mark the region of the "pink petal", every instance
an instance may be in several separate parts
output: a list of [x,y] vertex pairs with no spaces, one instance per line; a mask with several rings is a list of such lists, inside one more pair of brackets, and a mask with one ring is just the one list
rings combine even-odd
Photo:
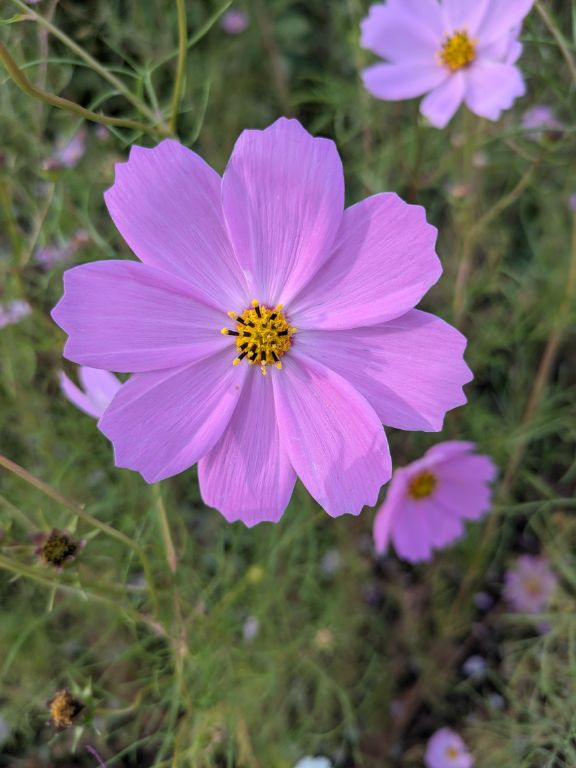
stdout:
[[466,340],[459,332],[435,316],[415,310],[382,325],[336,332],[299,331],[294,342],[299,351],[327,366],[349,381],[354,387],[372,406],[384,424],[398,428],[437,431],[442,429],[445,412],[467,402],[461,387],[473,377],[463,358]]
[[228,426],[218,443],[199,463],[199,478],[202,495],[205,503],[219,510],[229,522],[240,520],[249,527],[264,521],[275,522],[279,520],[290,500],[296,477],[280,439],[274,403],[272,376],[262,376],[259,369],[250,368],[241,398]]
[[208,356],[230,344],[219,332],[228,320],[225,314],[206,304],[190,284],[169,273],[146,265],[128,261],[100,261],[69,269],[64,276],[65,294],[52,313],[52,318],[70,335],[64,352],[67,358],[84,365],[125,372],[135,372],[173,367]]
[[486,13],[478,30],[478,34],[483,44],[490,42],[501,36],[511,29],[520,25],[532,8],[534,4],[534,0],[491,0]]
[[405,497],[403,501],[399,506],[392,524],[391,538],[397,554],[402,558],[412,563],[431,560],[432,554],[435,518],[434,514],[435,510],[433,502],[429,499],[424,499],[417,502]]
[[106,370],[102,370],[91,368],[87,366],[81,366],[79,369],[79,378],[89,398],[100,412],[100,416],[108,406],[122,385],[118,378],[112,373]]
[[466,30],[472,36],[476,35],[487,10],[491,3],[491,0],[443,0],[442,6],[445,28],[447,34],[460,30]]
[[426,453],[422,460],[422,464],[429,468],[442,462],[465,456],[473,452],[476,447],[475,443],[468,441],[457,441],[446,441],[433,445]]
[[414,307],[441,275],[442,269],[435,251],[437,230],[426,222],[425,212],[423,207],[405,204],[396,194],[386,193],[372,196],[346,210],[332,257],[307,287],[290,306],[291,321],[299,328],[340,329],[370,325],[398,317]]
[[466,103],[470,110],[478,115],[491,120],[497,120],[503,110],[509,109],[516,98],[524,95],[526,88],[520,71],[513,65],[501,63],[484,63],[478,62],[466,73]]
[[415,98],[434,89],[447,79],[450,75],[447,69],[435,62],[425,64],[404,62],[391,64],[376,64],[362,71],[362,77],[365,87],[371,94],[380,99],[394,101]]
[[230,420],[240,396],[248,365],[233,366],[229,349],[205,360],[176,369],[136,374],[122,388],[98,423],[99,428],[114,444],[116,466],[139,471],[147,482],[152,483],[182,472],[208,453],[219,439]]
[[420,107],[420,111],[428,120],[433,126],[440,129],[445,127],[454,115],[464,99],[465,91],[465,80],[463,74],[458,72],[453,74],[442,84],[428,94],[421,103]]
[[59,375],[59,379],[61,390],[67,399],[80,410],[90,416],[98,418],[102,415],[104,409],[99,407],[83,392],[77,387],[65,373],[61,372]]
[[390,484],[387,489],[385,500],[378,510],[374,522],[373,532],[376,554],[385,554],[389,546],[392,530],[395,524],[397,515],[401,514],[401,510],[403,502],[406,496],[408,476],[404,469],[398,469],[394,471]]
[[301,357],[294,348],[285,358],[286,362],[282,371],[274,373],[274,388],[281,439],[286,448],[293,467],[310,493],[332,517],[347,513],[358,515],[364,506],[375,504],[382,485],[389,480],[391,473],[390,455],[383,429],[375,413],[365,400],[341,377],[317,362]]
[[247,277],[253,298],[271,305],[281,302],[285,303],[308,282],[329,255],[342,217],[344,201],[344,184],[342,166],[334,143],[330,140],[313,138],[297,121],[282,118],[263,131],[244,130],[237,142],[224,175],[222,190],[224,213],[237,257]]
[[495,465],[489,457],[477,455],[456,457],[438,465],[435,470],[439,480],[434,496],[444,509],[454,516],[474,520],[478,519],[484,514],[489,511],[492,505],[492,489],[490,485],[494,480],[497,473]]
[[124,239],[141,261],[187,280],[216,306],[227,311],[247,303],[246,287],[227,235],[221,204],[221,181],[219,176],[195,153],[173,140],[165,140],[151,150],[133,146],[127,163],[117,164],[115,184],[104,194],[108,210]]
[[438,4],[433,0],[388,0],[387,4],[377,4],[370,7],[368,16],[361,22],[361,46],[395,62],[405,60],[434,62],[436,53],[440,46],[442,38],[442,22]]

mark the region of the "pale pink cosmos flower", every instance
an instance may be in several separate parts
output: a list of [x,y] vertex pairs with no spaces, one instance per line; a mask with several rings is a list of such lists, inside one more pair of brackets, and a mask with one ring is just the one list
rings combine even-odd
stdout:
[[61,168],[71,168],[76,166],[80,161],[86,152],[87,140],[87,133],[85,128],[80,128],[70,139],[60,139],[57,143],[53,155],[44,164],[45,170],[57,170]]
[[17,299],[8,302],[0,306],[0,329],[12,325],[16,324],[27,317],[32,313],[32,307],[24,300]]
[[507,571],[505,576],[504,597],[514,611],[537,614],[546,610],[557,587],[558,580],[547,559],[540,556],[523,555],[519,557],[514,567]]
[[220,23],[223,30],[229,34],[234,35],[240,34],[248,28],[249,20],[248,15],[242,9],[231,9],[222,16]]
[[426,768],[471,768],[474,764],[474,759],[468,750],[463,740],[456,732],[449,728],[442,728],[434,733],[428,742],[424,760]]
[[522,118],[522,127],[528,137],[535,141],[539,141],[548,136],[554,136],[561,132],[564,128],[563,124],[557,118],[552,108],[546,105],[535,105],[526,111]]
[[448,441],[433,446],[421,459],[395,471],[384,502],[377,513],[374,524],[374,540],[377,553],[383,554],[392,542],[398,556],[413,563],[431,559],[434,549],[440,549],[460,538],[464,534],[463,521],[468,520],[477,520],[490,509],[492,493],[490,485],[496,476],[496,467],[488,456],[474,454],[474,443],[458,441]]
[[116,376],[108,371],[81,366],[78,373],[82,389],[77,386],[64,372],[60,372],[59,379],[61,389],[66,398],[79,409],[85,413],[96,418],[100,418],[122,385]]
[[333,141],[310,136],[296,120],[281,119],[265,130],[242,132],[222,179],[196,154],[170,139],[151,149],[133,147],[128,162],[116,166],[116,181],[105,197],[113,221],[141,261],[104,261],[79,266],[65,272],[65,294],[52,316],[69,335],[64,355],[82,365],[135,374],[120,390],[98,424],[114,445],[116,465],[138,471],[150,483],[178,474],[198,462],[200,487],[205,503],[218,509],[229,521],[242,520],[246,525],[279,520],[289,501],[297,475],[329,515],[359,514],[364,505],[373,505],[392,470],[383,424],[405,429],[440,430],[445,412],[465,402],[461,386],[472,378],[463,358],[465,338],[448,324],[413,307],[442,273],[435,251],[436,229],[427,223],[422,207],[408,205],[392,193],[378,194],[344,211],[343,168]]
[[365,87],[377,98],[394,101],[414,98],[426,94],[420,106],[421,113],[437,128],[444,128],[463,102],[476,115],[497,121],[502,111],[511,107],[515,99],[525,94],[525,84],[521,73],[515,65],[523,49],[517,38],[521,22],[533,6],[534,0],[389,0],[372,6],[361,26],[361,45],[389,61],[366,68],[362,74]]

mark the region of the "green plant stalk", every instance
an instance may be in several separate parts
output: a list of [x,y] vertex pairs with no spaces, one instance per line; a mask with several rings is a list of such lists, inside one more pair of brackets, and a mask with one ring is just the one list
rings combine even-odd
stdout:
[[126,614],[133,620],[138,623],[151,624],[150,620],[130,607],[122,604],[118,603],[117,599],[111,599],[100,593],[66,584],[36,572],[34,568],[25,565],[14,561],[0,554],[0,568],[19,576],[29,579],[50,588],[85,599],[89,597],[94,599],[107,605],[112,606]]
[[572,77],[576,85],[576,63],[562,34],[553,21],[548,11],[540,0],[536,5],[536,9],[548,29],[556,41],[566,61]]
[[159,120],[157,115],[140,99],[136,96],[114,75],[57,27],[21,0],[11,0],[26,14],[45,27],[97,73],[117,89],[139,112],[148,117],[158,132],[168,136],[173,134],[163,121]]
[[155,132],[151,127],[139,122],[128,119],[110,117],[96,113],[83,107],[68,99],[54,95],[35,86],[25,77],[3,43],[0,42],[0,60],[17,86],[28,95],[52,106],[72,112],[87,120],[111,126],[122,127],[131,129],[146,133]]
[[161,492],[161,488],[159,484],[154,484],[151,489],[154,501],[154,508],[155,508],[164,546],[166,560],[172,574],[175,574],[177,569],[177,557],[171,533],[164,503]]
[[187,29],[186,0],[176,0],[177,7],[179,46],[178,54],[177,71],[173,94],[170,127],[172,132],[176,133],[179,109],[184,83],[186,71],[187,49]]
[[83,506],[66,498],[46,483],[33,475],[22,467],[0,453],[0,465],[25,481],[72,512],[78,517],[109,536],[123,543],[135,553],[141,562],[149,592],[154,608],[155,617],[159,615],[159,606],[158,599],[154,585],[150,563],[143,549],[128,536],[96,518],[86,511]]

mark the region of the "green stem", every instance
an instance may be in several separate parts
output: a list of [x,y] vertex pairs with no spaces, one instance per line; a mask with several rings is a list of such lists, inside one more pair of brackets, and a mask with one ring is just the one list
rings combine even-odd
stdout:
[[177,7],[178,21],[179,49],[178,53],[177,72],[173,94],[170,127],[173,133],[176,133],[179,108],[184,82],[186,70],[187,48],[187,26],[186,7],[185,0],[176,0]]
[[155,483],[152,487],[152,492],[154,499],[154,504],[157,514],[160,529],[164,546],[166,559],[172,574],[175,574],[177,569],[177,557],[171,533],[164,503],[162,498],[160,485]]
[[0,43],[0,60],[4,65],[12,79],[19,88],[28,95],[38,99],[52,106],[72,112],[87,120],[107,125],[132,129],[140,132],[149,133],[152,129],[143,123],[127,119],[110,117],[96,113],[81,106],[70,100],[55,95],[34,86],[23,74],[3,43]]
[[548,29],[556,41],[566,61],[575,84],[576,84],[576,63],[562,34],[553,21],[549,13],[541,2],[537,2],[536,9]]
[[165,135],[172,135],[170,130],[146,104],[136,96],[114,75],[58,28],[48,20],[39,14],[22,0],[11,0],[30,17],[45,27],[79,57],[85,62],[104,79],[114,86],[136,109],[151,120],[153,126],[161,133]]
[[16,475],[67,509],[93,527],[98,529],[109,536],[121,542],[131,549],[138,557],[141,562],[156,617],[159,613],[159,607],[158,600],[152,577],[152,572],[148,558],[142,548],[135,542],[123,533],[96,518],[86,511],[83,506],[63,496],[57,491],[46,483],[33,475],[22,467],[1,454],[0,455],[0,466]]

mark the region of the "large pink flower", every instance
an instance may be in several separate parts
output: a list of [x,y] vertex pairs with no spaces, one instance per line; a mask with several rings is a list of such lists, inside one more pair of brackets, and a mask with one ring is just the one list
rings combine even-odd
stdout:
[[245,131],[239,138],[222,179],[197,154],[168,139],[153,149],[133,148],[128,162],[117,167],[115,184],[105,195],[114,222],[141,262],[105,261],[76,267],[65,273],[65,294],[52,315],[69,336],[64,355],[82,365],[135,374],[120,390],[98,424],[114,444],[116,465],[139,471],[148,482],[159,481],[199,463],[200,486],[206,504],[216,507],[230,521],[241,520],[248,525],[279,519],[289,501],[297,475],[329,515],[358,514],[365,504],[375,504],[380,487],[391,477],[390,457],[382,423],[405,429],[440,430],[445,412],[465,402],[461,386],[472,378],[462,356],[466,341],[455,329],[430,314],[412,309],[442,272],[435,250],[436,230],[426,222],[423,208],[406,204],[393,194],[378,194],[344,211],[344,186],[341,162],[333,141],[311,137],[297,121],[281,119],[263,131]]
[[496,468],[490,457],[473,454],[474,443],[458,441],[447,441],[434,446],[420,459],[405,467],[395,470],[385,501],[376,515],[374,526],[375,549],[379,554],[384,553],[392,541],[398,555],[412,563],[431,559],[433,550],[444,547],[460,538],[464,534],[463,521],[468,520],[477,520],[490,509],[492,493],[490,485],[496,476]]
[[535,0],[388,0],[372,6],[368,16],[361,24],[361,45],[389,61],[371,66],[362,72],[365,86],[377,98],[394,101],[409,99],[427,94],[419,109],[435,127],[444,128],[461,104],[465,103],[472,112],[491,120],[498,120],[502,111],[511,107],[515,99],[525,94],[525,86],[521,71],[514,65],[523,51],[518,36],[520,26]]

